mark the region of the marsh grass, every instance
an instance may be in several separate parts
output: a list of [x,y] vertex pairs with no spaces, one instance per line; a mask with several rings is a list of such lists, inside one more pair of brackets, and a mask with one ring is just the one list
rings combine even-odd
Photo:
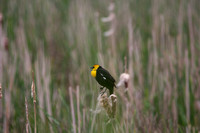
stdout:
[[[3,88],[0,106],[0,119],[0,131],[7,132],[25,132],[27,125],[27,110],[28,108],[29,128],[30,132],[93,132],[97,133],[108,132],[192,132],[198,132],[200,129],[200,95],[199,90],[200,82],[200,77],[199,73],[200,63],[199,59],[200,55],[200,21],[199,8],[200,2],[197,0],[168,1],[160,0],[146,1],[148,0],[136,0],[114,1],[110,2],[106,0],[97,1],[89,0],[84,1],[80,0],[67,1],[59,0],[52,1],[42,0],[29,1],[23,0],[14,1],[10,0],[4,0],[0,2],[0,40],[0,82]],[[117,98],[115,119],[111,121],[106,113],[102,111],[96,115],[90,110],[95,110],[98,102],[99,86],[96,82],[90,75],[90,66],[98,63],[110,71],[118,83],[121,74],[125,72],[129,75],[128,86],[125,92],[122,88],[115,91]],[[35,81],[35,90],[37,95],[33,103],[30,94],[31,81]],[[24,100],[25,96],[27,98],[26,105],[28,105],[25,111]],[[31,80],[33,69],[35,76]]]

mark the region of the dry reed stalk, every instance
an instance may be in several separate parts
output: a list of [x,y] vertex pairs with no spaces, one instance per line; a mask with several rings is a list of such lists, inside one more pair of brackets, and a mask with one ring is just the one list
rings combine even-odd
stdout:
[[87,130],[86,129],[85,125],[86,121],[86,110],[87,109],[83,108],[83,131]]
[[185,54],[185,72],[186,76],[185,74],[186,79],[185,82],[186,82],[185,87],[185,100],[186,112],[187,124],[188,124],[186,129],[187,133],[191,132],[189,131],[190,119],[190,96],[189,92],[190,94],[189,89],[189,62],[188,55],[188,51],[186,51]]
[[34,110],[34,124],[35,122],[34,129],[34,133],[37,133],[37,128],[36,124],[37,126],[36,119],[36,95],[35,88],[34,77],[34,73],[32,70],[32,80],[31,93],[32,98],[33,96]]
[[130,100],[131,104],[132,103],[134,98],[133,97],[133,90],[134,92],[133,87],[133,81],[134,77],[133,66],[133,28],[131,16],[128,21],[128,28],[127,26],[128,30],[128,49],[129,63],[128,70],[129,68],[128,72],[130,75],[130,79],[131,79],[129,83],[129,88],[128,92]]
[[[200,96],[200,90],[198,87],[195,92],[195,107],[198,112],[200,112],[200,102],[199,98]],[[197,76],[197,82],[198,80],[197,86],[199,86],[200,88],[200,76]],[[200,59],[199,61],[199,65],[198,66],[200,66]],[[199,74],[198,72],[197,75]],[[197,67],[199,68],[200,68],[200,67]],[[200,69],[199,70],[200,72]]]
[[18,55],[20,60],[19,61],[19,65],[23,68],[19,70],[22,76],[24,81],[27,81],[27,82],[24,83],[28,83],[28,81],[29,83],[27,76],[28,78],[31,73],[31,61],[30,52],[29,52],[27,43],[26,36],[24,29],[24,25],[22,20],[20,20],[19,25],[16,30],[16,45],[18,49]]
[[[2,116],[3,112],[2,109],[3,111],[2,106],[2,98],[3,96],[2,91],[2,87],[0,82],[0,120],[3,120],[2,119],[3,114]],[[2,125],[2,122],[0,121],[0,125]],[[4,128],[2,127],[0,127],[0,128]]]
[[128,131],[129,129],[128,130],[129,124],[129,116],[130,118],[129,113],[130,115],[129,111],[130,111],[129,105],[130,103],[128,99],[128,95],[127,94],[129,81],[130,77],[128,73],[127,72],[127,59],[125,55],[124,60],[125,64],[124,65],[124,70],[125,72],[120,75],[120,78],[118,84],[116,85],[118,89],[121,88],[123,89],[123,92],[120,92],[118,93],[119,95],[122,99],[126,106],[124,109],[125,109],[123,116],[124,119],[125,117],[125,121],[123,120],[125,123],[122,123],[126,125],[125,126],[126,133],[130,132]]
[[71,110],[72,120],[73,132],[76,133],[76,124],[75,117],[74,104],[73,100],[72,87],[71,86],[67,89],[69,89],[70,103]]
[[[188,17],[189,31],[190,44],[191,56],[191,62],[190,62],[192,70],[191,68],[191,71],[193,76],[194,70],[195,65],[194,67],[195,64],[195,48],[194,44],[195,46],[194,32],[192,18],[193,13],[192,15],[192,9],[191,4],[193,3],[189,2],[187,9],[188,8],[187,12],[188,10]],[[190,77],[193,78],[192,76]]]
[[97,35],[97,39],[98,51],[98,59],[99,65],[100,63],[103,67],[104,65],[104,55],[102,53],[102,40],[101,35],[102,37],[102,33],[99,23],[99,14],[97,11],[95,14],[95,22]]
[[11,109],[10,108],[11,104],[11,100],[10,91],[8,90],[6,91],[5,89],[5,101],[6,103],[5,110],[4,125],[3,130],[5,133],[9,133],[9,126],[11,113]]
[[113,34],[111,35],[111,39],[112,49],[114,57],[116,57],[116,41],[115,37],[116,27],[116,22],[115,15],[114,11],[115,5],[114,3],[111,3],[109,7],[110,15],[113,15],[114,17],[113,21],[111,21],[111,29],[113,30]]
[[[49,116],[52,116],[52,107],[50,97],[49,87],[50,83],[51,76],[50,73],[50,60],[47,58],[46,58],[42,52],[42,50],[39,50],[39,51],[36,63],[35,62],[35,66],[37,85],[38,99],[40,108],[45,108],[45,104],[46,105],[47,111]],[[43,123],[45,123],[45,116],[43,110],[39,110],[39,113]],[[51,123],[49,123],[50,131],[52,133],[53,131],[53,129]],[[52,121],[51,117],[48,117],[49,121],[52,122]]]
[[[0,100],[1,100],[3,95],[2,94],[2,87],[0,82]],[[0,108],[1,108],[1,107],[0,106]]]
[[76,91],[77,104],[77,108],[78,120],[78,133],[81,133],[81,121],[80,108],[80,100],[79,89],[80,91],[79,86],[75,87],[77,88]]
[[[91,126],[90,133],[93,133],[93,130],[96,119],[97,113],[94,113],[92,120],[92,125]],[[96,112],[97,109],[97,105],[95,110]]]
[[182,59],[184,51],[183,48],[183,32],[184,34],[183,29],[183,21],[184,23],[183,18],[184,20],[183,15],[184,17],[183,8],[183,3],[182,0],[179,8],[178,23],[178,34],[177,38],[178,54],[178,71],[179,69],[178,74],[179,79],[182,75],[182,73],[184,65],[182,65]]
[[[35,64],[37,85],[38,96],[39,104],[40,107],[43,108],[45,107],[45,103],[46,103],[46,107],[47,109],[48,115],[52,116],[52,107],[50,97],[49,86],[51,77],[50,76],[50,63],[49,59],[45,58],[44,53],[43,55],[42,50],[40,50],[38,56],[37,60]],[[43,110],[39,110],[40,115],[43,122],[45,122],[45,118]],[[53,132],[53,129],[51,124],[49,122],[50,132]],[[51,123],[52,121],[52,120],[49,116],[48,118]],[[44,100],[45,98],[45,102]],[[45,89],[42,89],[43,88]]]
[[[0,13],[0,120],[1,120],[2,120],[3,116],[3,112],[2,99],[2,92],[1,83],[3,83],[3,29],[2,25],[3,17],[2,13]],[[0,122],[0,125],[2,125],[1,121]],[[1,128],[3,128],[2,126]]]
[[5,114],[6,114],[4,118],[4,122],[3,131],[5,133],[9,133],[9,129],[10,115],[10,109],[9,104],[10,106],[10,101],[8,101],[9,99],[9,95],[6,91],[5,93],[5,99],[7,103],[5,109],[6,107]]
[[29,124],[28,111],[28,105],[26,97],[25,98],[25,104],[26,118],[26,133],[29,133],[29,129],[27,128],[29,128]]
[[127,133],[129,133],[129,119],[130,115],[129,110],[130,112],[129,106],[129,102],[126,102],[126,107],[125,118],[125,122],[126,130],[125,128],[126,132]]
[[176,105],[177,101],[177,82],[174,82],[174,89],[175,87],[174,93],[174,97],[172,103],[172,108],[173,122],[173,128],[174,128],[176,133],[178,132],[178,122],[177,124],[178,120],[178,117],[177,104]]
[[153,18],[152,17],[153,21],[152,33],[152,37],[153,45],[156,46],[157,46],[159,42],[159,20],[158,11],[158,7],[159,3],[158,5],[159,1],[157,0],[153,0],[152,14]]
[[0,82],[2,82],[3,68],[3,57],[2,59],[3,55],[2,51],[3,49],[3,31],[2,26],[3,16],[0,12]]
[[[40,78],[42,77],[41,74],[42,74],[41,70],[44,70],[40,68],[42,67],[41,64],[41,60],[40,62],[39,57],[35,63],[35,67],[36,79],[38,96],[37,95],[39,103],[39,107],[43,108],[44,106],[44,89],[42,89],[43,87],[41,81],[44,80]],[[39,114],[41,118],[42,122],[45,122],[45,118],[44,113],[42,110],[39,110]],[[41,56],[40,53],[39,51],[39,56]]]
[[[155,46],[157,46],[155,41],[159,41],[157,39],[157,34],[155,33],[156,34],[152,37],[154,38],[153,41],[154,39],[153,43],[152,58],[152,63],[153,61],[152,66],[153,70],[152,68],[153,75],[152,73],[152,87],[150,97],[152,99],[150,99],[152,103],[152,101],[156,93],[156,84],[158,72],[158,52],[157,54],[158,48]],[[159,32],[155,30],[157,29],[153,29],[154,32]]]
[[4,122],[4,127],[3,131],[6,133],[9,133],[10,120],[12,108],[11,107],[12,103],[11,102],[11,92],[13,88],[15,76],[16,70],[16,58],[14,58],[14,60],[12,64],[7,64],[9,65],[8,70],[9,80],[8,89],[5,89],[5,104],[6,102],[5,109],[6,107]]
[[[44,87],[45,91],[46,95],[45,93],[46,99],[47,109],[48,115],[52,116],[52,107],[50,97],[50,92],[49,90],[50,86],[49,88],[51,76],[50,75],[50,60],[46,59],[43,55],[43,63],[42,67],[43,71],[42,69],[43,73],[42,71],[43,75]],[[50,128],[50,132],[53,133],[53,129],[51,124],[49,124]],[[53,119],[49,118],[50,122],[52,122],[52,120]]]
[[[117,22],[115,12],[115,4],[112,2],[111,1],[108,7],[108,9],[109,15],[107,17],[103,17],[101,20],[102,22],[107,23],[109,24],[109,28],[108,30],[104,32],[104,36],[107,37],[109,45],[109,50],[111,51],[108,51],[108,56],[111,58],[106,60],[108,61],[109,60],[112,60],[112,62],[110,61],[108,62],[108,66],[111,68],[114,68],[116,64],[116,59],[115,59],[117,55],[116,50],[116,24]],[[116,76],[116,72],[115,70],[117,69],[112,69],[109,71],[113,74],[114,78]],[[106,62],[105,60],[104,62]]]
[[0,13],[0,24],[2,24],[3,18],[3,16],[1,12]]
[[116,25],[115,13],[114,12],[115,4],[111,2],[108,8],[109,14],[109,16],[107,17],[102,18],[102,22],[108,22],[110,23],[110,27],[109,30],[104,33],[104,36],[109,37],[111,44],[112,55],[115,57],[116,57],[116,41],[115,37]]
[[128,73],[127,66],[127,57],[125,55],[124,60],[124,72],[127,73]]

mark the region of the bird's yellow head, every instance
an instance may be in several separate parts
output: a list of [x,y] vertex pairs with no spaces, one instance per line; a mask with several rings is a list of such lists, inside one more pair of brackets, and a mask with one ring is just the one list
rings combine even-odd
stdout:
[[96,72],[99,67],[99,65],[93,65],[93,66],[89,68],[93,69],[91,70],[91,74],[95,79],[96,75]]

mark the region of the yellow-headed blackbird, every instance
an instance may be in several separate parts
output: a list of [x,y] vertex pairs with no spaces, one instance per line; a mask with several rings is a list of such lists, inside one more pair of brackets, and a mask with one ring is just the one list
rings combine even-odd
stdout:
[[[110,95],[113,94],[113,90],[115,86],[115,79],[111,76],[109,72],[99,65],[93,65],[93,66],[89,68],[93,69],[91,70],[91,74],[97,81],[102,87],[99,89],[103,89],[105,86],[108,90],[109,88]],[[105,89],[104,93],[106,91]]]

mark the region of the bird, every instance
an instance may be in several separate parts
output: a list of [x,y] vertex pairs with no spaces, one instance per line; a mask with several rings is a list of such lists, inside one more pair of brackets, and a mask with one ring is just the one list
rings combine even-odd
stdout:
[[109,90],[110,95],[113,94],[114,87],[116,87],[115,84],[115,80],[108,71],[101,66],[96,64],[94,65],[91,67],[90,66],[91,70],[91,76],[95,78],[98,83],[103,87],[100,88],[102,91],[105,86],[106,88],[106,90],[101,94],[103,95],[108,88]]

